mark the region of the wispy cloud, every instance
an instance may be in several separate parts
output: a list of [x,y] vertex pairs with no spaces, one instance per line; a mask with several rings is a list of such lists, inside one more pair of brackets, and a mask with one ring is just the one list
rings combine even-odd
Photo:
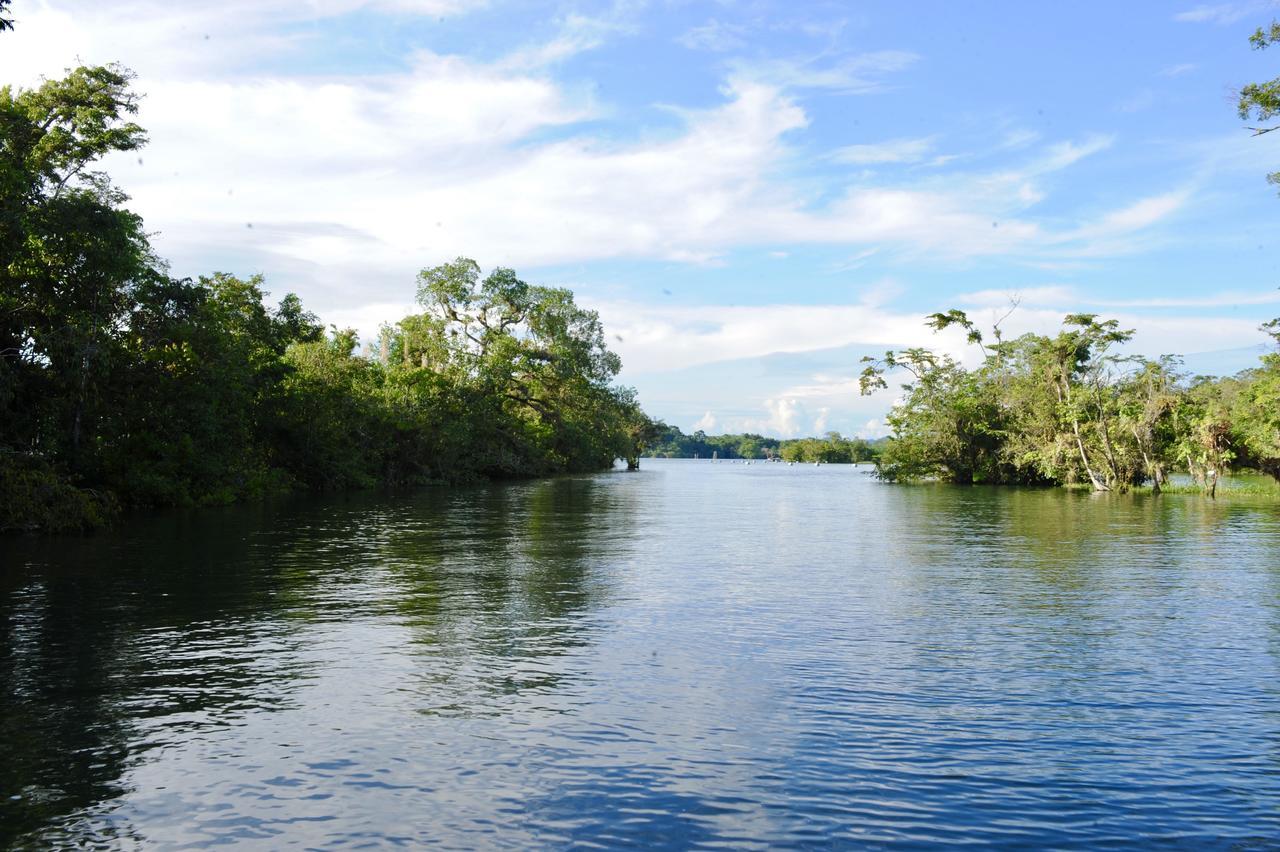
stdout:
[[497,63],[495,67],[516,71],[543,69],[602,46],[609,38],[632,30],[632,7],[618,1],[605,13],[590,16],[574,13],[568,14],[558,22],[558,32],[550,40],[534,43],[509,53]]
[[1199,68],[1198,63],[1182,63],[1164,67],[1158,72],[1160,76],[1169,77],[1176,77],[1191,73]]
[[1085,256],[1110,253],[1123,253],[1123,241],[1135,233],[1149,229],[1159,223],[1172,217],[1186,207],[1192,198],[1192,190],[1185,188],[1140,199],[1122,207],[1114,209],[1083,223],[1076,228],[1055,235],[1050,239],[1062,245],[1073,244],[1066,253],[1078,256]]
[[1107,214],[1099,221],[1097,227],[1107,232],[1128,231],[1147,227],[1171,215],[1184,207],[1190,197],[1189,190],[1179,190],[1140,200],[1126,207]]
[[1015,150],[1024,148],[1040,140],[1043,136],[1040,132],[1024,128],[1020,128],[1006,132],[1000,142],[999,147],[1003,149]]
[[1087,307],[1126,308],[1192,308],[1221,309],[1242,306],[1255,306],[1280,304],[1280,289],[1257,291],[1228,290],[1197,297],[1166,297],[1112,298],[1095,296],[1066,285],[1042,285],[1027,288],[1009,289],[991,289],[960,294],[955,298],[958,304],[977,307],[1007,307],[1015,302],[1021,306],[1031,308],[1051,307],[1066,311]]
[[868,248],[860,251],[845,259],[834,264],[827,268],[828,274],[837,274],[842,272],[846,272],[862,268],[870,259],[878,254],[879,250],[875,248]]
[[1211,23],[1219,25],[1229,25],[1250,17],[1258,15],[1278,5],[1272,0],[1260,0],[1256,2],[1243,2],[1199,5],[1174,15],[1174,20],[1181,22],[1200,23]]
[[911,139],[896,139],[878,143],[850,145],[839,148],[832,152],[831,158],[838,162],[860,165],[919,162],[927,156],[934,146],[934,137]]
[[734,76],[783,89],[826,89],[848,94],[866,94],[882,91],[886,86],[885,76],[905,70],[921,58],[913,52],[898,50],[883,50],[832,59],[826,55],[803,59],[738,60],[731,64]]
[[725,23],[715,19],[710,19],[704,24],[691,28],[683,33],[676,39],[678,43],[692,50],[703,50],[715,52],[726,52],[743,47],[746,43],[746,28],[741,25]]
[[1066,141],[1055,143],[1047,147],[1044,153],[1021,171],[1028,175],[1037,175],[1061,170],[1073,165],[1083,159],[1105,150],[1113,145],[1114,137],[1102,134],[1093,134],[1080,141]]

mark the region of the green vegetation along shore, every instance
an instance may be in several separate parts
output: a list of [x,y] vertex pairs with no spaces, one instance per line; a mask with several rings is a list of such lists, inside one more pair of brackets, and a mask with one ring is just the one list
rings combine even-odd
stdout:
[[569,290],[528,285],[507,268],[482,277],[478,264],[464,258],[420,273],[416,295],[423,311],[385,327],[371,352],[359,355],[354,331],[323,328],[292,294],[269,306],[261,279],[215,274],[192,281],[173,279],[152,249],[140,218],[125,207],[127,197],[93,166],[106,154],[138,150],[147,136],[130,118],[138,109],[128,73],[117,67],[82,67],[31,90],[0,89],[0,530],[72,530],[105,526],[123,507],[219,504],[274,491],[360,487],[527,476],[608,468],[617,457],[635,459],[651,426],[630,390],[613,384],[621,363],[606,347],[598,315],[576,305]]
[[[1166,486],[1171,471],[1186,471],[1203,491],[1213,496],[1223,473],[1245,468],[1280,478],[1280,353],[1265,354],[1257,367],[1228,378],[1187,376],[1174,356],[1153,360],[1116,351],[1135,333],[1091,314],[1068,315],[1056,336],[1029,334],[1005,340],[998,323],[986,335],[960,310],[930,315],[927,323],[937,331],[958,326],[980,353],[980,364],[970,370],[946,354],[923,348],[886,352],[882,358],[864,358],[863,393],[887,387],[885,373],[901,369],[912,377],[887,420],[894,433],[880,457],[878,475],[889,481],[932,479],[960,483],[1063,485],[1084,484],[1098,491],[1125,491],[1149,482],[1156,493]],[[1280,344],[1279,318],[1261,326]]]

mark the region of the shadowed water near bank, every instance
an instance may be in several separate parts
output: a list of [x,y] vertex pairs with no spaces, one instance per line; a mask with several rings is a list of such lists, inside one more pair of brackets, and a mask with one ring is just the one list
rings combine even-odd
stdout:
[[229,841],[266,848],[437,841],[449,848],[581,844],[769,846],[980,841],[1002,844],[1141,845],[1174,837],[1193,847],[1280,837],[1280,507],[1272,500],[1096,495],[1064,491],[880,486],[854,468],[645,460],[642,471],[495,486],[310,500],[152,517],[106,536],[7,540],[0,582],[0,846],[41,847],[96,842],[201,847]]

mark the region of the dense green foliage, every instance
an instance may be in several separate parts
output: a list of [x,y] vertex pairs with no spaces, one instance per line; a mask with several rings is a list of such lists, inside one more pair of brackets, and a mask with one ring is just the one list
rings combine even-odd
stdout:
[[[1096,491],[1123,491],[1149,481],[1158,492],[1173,470],[1185,470],[1212,495],[1223,472],[1237,468],[1259,469],[1280,479],[1280,354],[1265,355],[1260,366],[1228,379],[1189,377],[1179,372],[1174,357],[1151,360],[1115,351],[1131,338],[1133,332],[1089,314],[1068,315],[1056,336],[1028,334],[1012,340],[1004,339],[997,324],[990,344],[962,311],[932,314],[927,323],[937,331],[957,325],[982,352],[981,365],[969,370],[949,357],[923,348],[887,352],[882,359],[864,358],[863,393],[886,387],[885,372],[901,368],[910,375],[903,397],[887,418],[894,432],[878,464],[879,475],[886,480],[936,479],[959,483],[1044,484],[1088,483]],[[1280,319],[1263,326],[1280,344]]]
[[483,276],[476,262],[463,259],[421,272],[417,295],[423,311],[385,328],[369,357],[358,354],[354,331],[325,331],[293,294],[268,307],[261,279],[217,274],[194,281],[172,279],[152,251],[140,219],[123,206],[128,199],[92,166],[106,154],[140,148],[146,134],[128,119],[137,109],[128,74],[117,67],[81,68],[32,90],[0,89],[0,529],[98,527],[118,505],[200,505],[296,487],[325,489],[545,474],[606,468],[618,457],[635,459],[655,431],[629,390],[612,385],[620,368],[595,313],[578,307],[568,290],[528,285],[507,268]]
[[714,456],[723,459],[781,459],[785,461],[843,463],[870,461],[877,457],[877,445],[859,438],[849,439],[843,437],[837,432],[828,432],[824,438],[777,439],[749,433],[709,436],[700,430],[691,435],[685,435],[679,428],[662,424],[647,451],[650,455],[667,458],[697,458],[710,459]]

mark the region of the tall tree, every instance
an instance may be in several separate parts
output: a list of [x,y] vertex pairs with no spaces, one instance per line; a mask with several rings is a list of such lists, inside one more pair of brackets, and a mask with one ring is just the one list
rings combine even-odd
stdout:
[[137,98],[128,87],[132,76],[121,67],[80,67],[61,80],[48,81],[34,89],[0,88],[0,403],[4,424],[0,444],[43,452],[67,448],[73,465],[79,465],[102,382],[112,356],[114,333],[126,316],[130,289],[158,274],[160,264],[151,251],[141,220],[122,206],[127,198],[92,166],[108,153],[138,149],[147,140],[141,128],[128,119],[137,109]]
[[[402,333],[411,334],[423,363],[438,363],[441,369],[454,371],[487,394],[502,400],[510,417],[506,434],[515,444],[527,449],[530,441],[547,448],[556,460],[578,459],[589,466],[598,466],[604,459],[624,455],[629,444],[625,428],[627,404],[610,385],[622,366],[618,356],[608,349],[598,314],[577,305],[570,290],[526,284],[511,269],[497,268],[482,279],[478,263],[465,257],[424,271],[419,276],[418,300],[427,314],[411,326],[401,323]],[[411,345],[406,340],[399,348],[407,354]]]

